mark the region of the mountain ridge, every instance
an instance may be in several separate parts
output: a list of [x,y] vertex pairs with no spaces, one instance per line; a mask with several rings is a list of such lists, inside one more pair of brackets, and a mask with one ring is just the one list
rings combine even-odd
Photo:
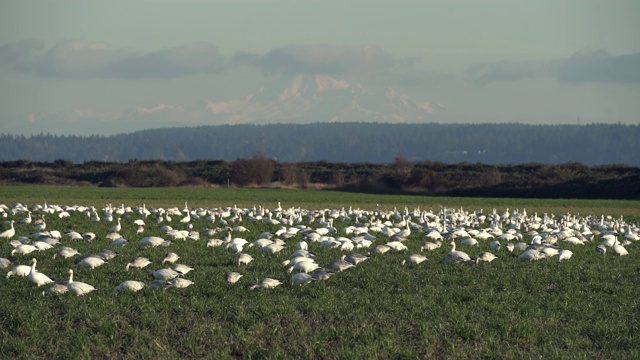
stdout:
[[95,128],[97,132],[107,135],[121,133],[120,129],[133,131],[159,127],[240,124],[341,122],[371,122],[416,123],[432,121],[432,114],[446,111],[446,106],[416,99],[391,87],[372,89],[359,82],[352,82],[327,75],[297,75],[292,77],[275,79],[269,83],[243,95],[225,99],[217,98],[198,100],[189,105],[172,103],[167,101],[135,106],[125,110],[117,111],[97,110],[89,108],[75,107],[52,114],[46,113],[35,113],[25,116],[28,120],[20,127],[8,129],[10,133],[28,133],[31,128],[41,129],[45,132],[57,134],[90,135],[90,129]]

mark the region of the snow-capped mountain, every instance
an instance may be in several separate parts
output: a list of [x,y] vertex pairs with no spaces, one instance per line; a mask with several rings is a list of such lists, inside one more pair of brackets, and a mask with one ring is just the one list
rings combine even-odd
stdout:
[[41,133],[86,135],[93,134],[109,135],[153,128],[232,124],[303,123],[326,122],[383,122],[404,123],[431,122],[435,113],[445,111],[445,106],[418,100],[400,93],[394,88],[368,88],[361,84],[325,75],[306,76],[300,75],[291,78],[281,78],[243,96],[226,99],[217,98],[197,102],[189,106],[166,103],[148,104],[124,111],[99,111],[83,108],[75,108],[55,114],[37,113],[27,115],[25,122],[6,130],[12,133]]
[[393,88],[388,88],[383,91],[372,91],[358,83],[354,83],[324,75],[308,76],[298,75],[284,85],[281,80],[273,83],[241,98],[208,101],[205,107],[206,111],[225,123],[255,123],[288,122],[304,123],[313,122],[361,121],[374,122],[418,122],[427,121],[430,114],[434,112],[434,107],[438,110],[444,109],[442,105],[434,106],[429,102],[418,101],[406,95],[400,94]]

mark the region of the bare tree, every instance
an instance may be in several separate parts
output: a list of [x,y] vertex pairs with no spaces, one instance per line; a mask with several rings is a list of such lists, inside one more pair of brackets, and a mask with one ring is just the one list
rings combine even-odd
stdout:
[[267,157],[263,154],[258,152],[247,158],[239,158],[234,161],[231,166],[231,181],[236,184],[241,186],[252,185],[261,185],[272,181],[276,165],[276,161]]

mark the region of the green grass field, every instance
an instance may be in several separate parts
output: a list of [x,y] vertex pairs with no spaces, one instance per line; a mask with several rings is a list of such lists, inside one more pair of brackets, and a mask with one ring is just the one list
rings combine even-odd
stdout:
[[[328,279],[301,286],[288,284],[291,275],[281,264],[294,250],[300,236],[288,240],[286,249],[276,254],[266,254],[254,248],[244,249],[256,259],[246,266],[236,266],[234,252],[223,247],[207,248],[204,234],[199,240],[174,241],[169,247],[143,248],[136,243],[144,236],[166,236],[149,217],[144,234],[137,234],[133,220],[141,217],[137,212],[122,221],[121,235],[130,242],[122,248],[113,248],[105,237],[115,222],[92,222],[83,214],[73,211],[68,218],[46,215],[47,230],[93,232],[98,236],[91,242],[62,240],[62,245],[73,247],[88,255],[104,249],[116,249],[120,255],[98,269],[78,268],[73,279],[94,285],[97,290],[84,297],[46,294],[25,278],[0,279],[0,358],[240,358],[474,358],[589,358],[635,359],[640,357],[640,304],[638,289],[640,262],[637,247],[628,246],[629,256],[599,255],[594,250],[600,239],[583,246],[562,243],[561,247],[575,252],[571,260],[560,262],[555,258],[533,262],[519,260],[516,253],[493,251],[500,258],[490,263],[440,264],[451,248],[446,244],[432,252],[423,252],[430,259],[418,265],[399,265],[408,254],[419,253],[426,236],[415,229],[405,243],[409,251],[380,254]],[[640,201],[438,198],[295,190],[182,188],[176,189],[136,189],[0,186],[0,203],[49,204],[112,206],[183,207],[186,200],[190,208],[277,206],[310,209],[359,208],[364,210],[385,209],[463,208],[468,211],[517,209],[540,213],[624,216],[627,222],[640,219]],[[125,280],[153,281],[148,271],[163,268],[161,261],[168,250],[180,254],[180,262],[196,269],[183,277],[196,283],[186,289],[144,289],[137,293],[112,294],[113,287]],[[11,257],[9,240],[0,239],[0,256],[13,260],[15,264],[28,264],[32,257],[38,258],[37,268],[55,281],[68,280],[67,269],[76,267],[74,258],[52,260],[55,249]],[[352,252],[366,253],[366,248],[345,252],[309,242],[309,247],[321,266]],[[262,231],[276,231],[280,226],[246,220],[241,223],[251,231],[234,235],[254,242]],[[25,213],[5,218],[16,219],[14,239],[34,233],[34,224],[19,224]],[[248,290],[258,280],[268,276],[285,283],[273,289]],[[125,270],[125,265],[135,256],[148,257],[153,263],[144,269]],[[244,275],[236,285],[227,284],[222,276],[231,269]],[[478,247],[457,246],[473,257],[489,249],[486,241]],[[197,232],[218,226],[202,219],[190,221]],[[337,221],[333,224],[339,231],[350,224],[346,221]],[[170,225],[175,229],[187,228],[175,219]],[[375,245],[389,241],[379,233]],[[10,227],[3,223],[0,232]]]

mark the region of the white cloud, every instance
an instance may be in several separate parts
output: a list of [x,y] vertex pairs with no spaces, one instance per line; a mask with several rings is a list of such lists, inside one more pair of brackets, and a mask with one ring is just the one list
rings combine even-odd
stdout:
[[591,49],[586,49],[576,53],[568,59],[564,61],[558,72],[558,80],[562,82],[571,83],[593,82],[614,83],[640,83],[640,53],[627,54],[614,56],[602,49],[595,50]]
[[308,45],[290,45],[273,49],[262,55],[253,54],[245,52],[238,52],[233,58],[233,63],[251,65],[257,67],[267,74],[284,74],[288,75],[303,74],[328,74],[337,75],[351,72],[388,70],[393,68],[398,62],[391,54],[377,46],[369,45],[346,46],[319,44],[312,44]]
[[167,79],[204,73],[219,73],[224,69],[225,58],[214,45],[207,42],[197,42],[149,52],[142,52],[121,48],[113,48],[104,42],[97,42],[80,39],[62,40],[45,52],[41,52],[42,47],[39,43],[32,41],[13,43],[0,46],[0,64],[12,70],[36,74],[43,77],[98,78],[120,78],[124,79],[139,78],[158,78]]
[[504,61],[474,64],[468,67],[464,73],[465,78],[473,83],[486,84],[496,82],[512,81],[529,78],[543,77],[554,78],[561,83],[577,83],[590,82],[613,83],[640,83],[640,53],[636,53],[620,55],[612,55],[604,49],[587,49],[578,51],[568,58],[562,59],[531,61]]

